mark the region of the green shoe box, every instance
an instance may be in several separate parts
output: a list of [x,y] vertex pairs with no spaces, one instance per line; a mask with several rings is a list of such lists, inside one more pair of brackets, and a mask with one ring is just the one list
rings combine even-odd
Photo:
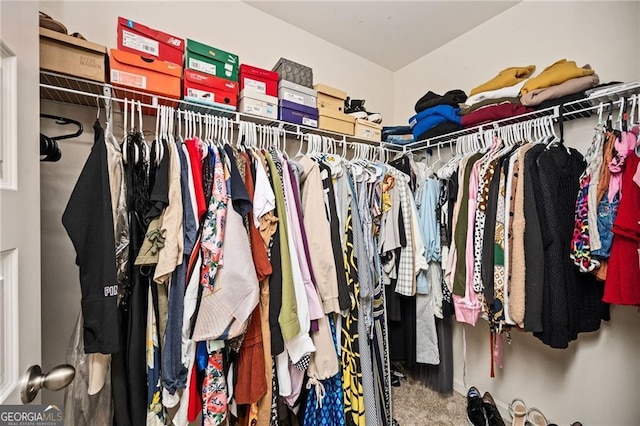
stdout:
[[238,82],[239,58],[237,55],[200,43],[190,39],[187,39],[185,55],[185,68],[209,74],[218,77]]

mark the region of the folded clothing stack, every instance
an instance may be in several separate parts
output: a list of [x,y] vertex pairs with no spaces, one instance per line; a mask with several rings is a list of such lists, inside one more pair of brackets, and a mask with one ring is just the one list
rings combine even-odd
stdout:
[[411,126],[384,126],[382,129],[382,141],[399,145],[405,145],[414,142]]
[[463,117],[461,121],[464,127],[475,126],[489,121],[498,120],[533,111],[533,108],[542,109],[584,97],[584,92],[598,84],[599,80],[589,65],[578,67],[575,62],[561,59],[543,70],[538,76],[530,77],[535,70],[533,65],[522,67],[511,67],[501,71],[496,77],[470,91],[471,95],[467,100],[466,105],[460,113]]
[[443,96],[430,91],[418,100],[415,106],[416,114],[409,119],[409,123],[413,134],[414,140],[422,140],[431,138],[455,131],[461,129],[460,116],[459,114],[460,110],[459,106],[465,102],[467,97],[464,91],[456,89],[448,91]]

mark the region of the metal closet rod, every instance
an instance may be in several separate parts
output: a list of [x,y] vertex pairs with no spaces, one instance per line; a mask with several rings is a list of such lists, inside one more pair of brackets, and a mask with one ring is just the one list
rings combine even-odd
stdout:
[[[262,132],[267,130],[276,129],[280,132],[300,138],[299,143],[303,143],[304,136],[311,135],[330,139],[335,147],[345,145],[363,153],[373,153],[377,151],[379,158],[383,157],[388,158],[391,151],[381,144],[347,141],[345,135],[338,139],[331,136],[320,135],[312,132],[301,132],[298,125],[291,123],[290,126],[296,127],[296,131],[287,130],[282,127],[256,123],[239,119],[241,114],[236,111],[228,111],[187,103],[187,105],[191,105],[205,109],[211,109],[220,113],[219,115],[203,112],[187,110],[181,110],[177,108],[171,107],[184,113],[189,112],[193,113],[197,116],[223,117],[228,119],[229,123],[238,127],[244,123],[255,126],[258,131]],[[109,115],[110,102],[124,103],[125,99],[63,87],[41,83],[40,87],[46,89],[56,91],[60,91],[77,95],[92,97],[98,100],[103,100]],[[137,107],[153,109],[157,111],[161,105],[157,105],[145,103],[134,100]],[[184,101],[175,99],[176,104],[184,103]],[[256,117],[267,122],[269,120],[263,117]],[[163,100],[172,101],[172,100],[162,98]],[[129,103],[133,99],[127,99]],[[123,114],[120,110],[117,114]]]
[[[165,102],[162,104],[171,103],[180,104],[192,106],[197,109],[214,111],[214,113],[200,111],[201,114],[206,113],[211,116],[218,116],[230,118],[234,125],[238,125],[241,122],[253,123],[253,121],[241,120],[243,114],[239,112],[201,105],[177,99],[166,98],[135,91],[130,91],[126,89],[114,88],[108,85],[100,85],[108,95],[88,92],[67,87],[53,85],[41,82],[39,88],[59,92],[104,100],[106,109],[110,109],[109,102],[113,102],[124,103],[124,99],[111,95],[111,90],[120,90],[153,99],[160,99]],[[256,116],[256,119],[264,122],[263,126],[273,128],[280,128],[288,134],[296,136],[303,136],[307,134],[316,134],[314,130],[320,131],[320,136],[328,137],[337,141],[344,142],[351,145],[355,144],[368,145],[386,150],[381,143],[372,141],[369,143],[363,140],[362,142],[356,141],[351,142],[346,139],[350,136],[328,131],[324,131],[320,129],[315,129],[291,123],[284,123],[277,120],[270,120],[269,118]],[[141,102],[140,105],[144,108],[157,109],[163,105],[145,103]],[[282,128],[283,125],[296,128],[295,131]],[[271,125],[270,122],[278,122],[278,125]],[[307,129],[309,131],[300,131],[301,128]],[[69,103],[73,103],[70,97],[69,98]]]

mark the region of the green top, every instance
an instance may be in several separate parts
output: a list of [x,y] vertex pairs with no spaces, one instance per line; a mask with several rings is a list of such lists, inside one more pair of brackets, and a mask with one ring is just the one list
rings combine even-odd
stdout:
[[269,153],[265,153],[265,158],[268,164],[273,181],[274,191],[276,202],[276,209],[278,217],[279,237],[281,254],[282,282],[282,302],[278,320],[284,340],[287,341],[292,340],[300,334],[301,329],[298,318],[294,286],[293,281],[291,260],[289,255],[288,234],[288,228],[286,218],[286,211],[284,193],[282,181],[275,164]]

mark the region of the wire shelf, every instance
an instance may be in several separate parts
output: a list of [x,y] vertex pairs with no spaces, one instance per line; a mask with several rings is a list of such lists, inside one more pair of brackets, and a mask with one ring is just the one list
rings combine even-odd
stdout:
[[[618,107],[621,99],[627,99],[631,96],[640,94],[640,81],[636,81],[617,85],[609,86],[586,92],[587,97],[579,99],[562,104],[503,119],[464,129],[428,139],[416,141],[405,145],[398,145],[396,150],[405,151],[416,151],[454,142],[459,137],[475,133],[494,126],[504,126],[548,116],[552,116],[557,119],[561,117],[564,122],[576,119],[590,117],[601,105],[610,104],[611,108]],[[384,146],[389,149],[389,143]]]
[[242,121],[249,122],[268,127],[276,127],[295,135],[315,134],[328,137],[340,142],[359,143],[378,146],[382,146],[380,142],[359,138],[354,136],[286,122],[211,106],[194,102],[169,98],[130,89],[45,71],[40,71],[40,85],[41,99],[62,103],[96,108],[100,100],[112,103],[115,112],[121,111],[121,107],[125,99],[133,99],[140,102],[144,115],[154,115],[159,106],[169,106],[177,109],[215,116],[229,118],[238,123]]

